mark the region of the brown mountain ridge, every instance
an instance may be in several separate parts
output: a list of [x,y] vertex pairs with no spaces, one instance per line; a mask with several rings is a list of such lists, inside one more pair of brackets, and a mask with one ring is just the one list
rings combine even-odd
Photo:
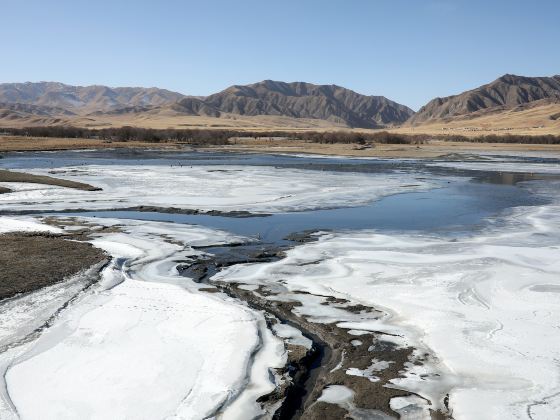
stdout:
[[381,96],[366,96],[336,85],[317,85],[300,82],[288,83],[268,80],[258,83],[244,86],[236,85],[203,99],[189,98],[182,99],[177,105],[186,111],[209,116],[218,116],[222,113],[250,116],[265,115],[274,115],[298,118],[320,119],[337,123],[343,123],[351,127],[372,128],[401,124],[405,122],[414,112],[409,108]]
[[560,102],[560,75],[549,77],[527,77],[507,74],[490,83],[457,95],[433,99],[408,120],[407,125],[418,125],[439,122],[446,122],[464,118],[478,117],[491,113],[497,113],[518,108],[522,109],[526,104],[532,104],[536,106]]
[[186,96],[178,93],[156,88],[111,88],[104,86],[72,86],[54,82],[0,84],[0,112],[13,119],[31,117],[66,117],[73,114],[84,116],[144,115],[149,119],[159,114],[172,112],[176,115],[213,117],[232,116],[276,116],[300,119],[321,120],[341,126],[368,128],[375,128],[402,124],[414,113],[411,109],[381,96],[366,96],[336,85],[317,85],[300,82],[289,83],[267,80],[262,82],[244,86],[238,85],[232,86],[218,93],[205,97]]

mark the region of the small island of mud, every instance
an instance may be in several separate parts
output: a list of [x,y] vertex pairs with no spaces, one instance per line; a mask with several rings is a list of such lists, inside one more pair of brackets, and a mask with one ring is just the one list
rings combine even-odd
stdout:
[[17,294],[33,291],[61,281],[102,262],[106,261],[108,257],[100,250],[87,243],[68,240],[61,236],[48,233],[33,233],[9,233],[0,235],[0,300],[11,297]]

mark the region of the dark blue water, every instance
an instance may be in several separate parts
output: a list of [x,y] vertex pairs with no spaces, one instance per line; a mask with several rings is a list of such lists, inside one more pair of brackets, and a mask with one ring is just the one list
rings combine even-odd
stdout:
[[531,196],[526,191],[514,186],[477,183],[462,181],[452,185],[423,192],[403,193],[387,197],[365,206],[284,213],[263,217],[234,218],[230,217],[202,215],[192,215],[130,211],[114,211],[70,213],[64,215],[160,221],[188,224],[195,224],[224,230],[246,236],[257,238],[267,243],[283,243],[286,236],[292,233],[313,230],[349,230],[372,229],[384,231],[413,231],[445,233],[451,232],[455,234],[483,227],[485,219],[515,206],[539,204],[541,200]]
[[[443,179],[442,187],[428,191],[393,195],[364,206],[277,214],[267,217],[236,218],[216,216],[121,211],[66,213],[73,215],[149,220],[202,225],[256,238],[269,243],[281,243],[288,234],[312,230],[348,230],[371,229],[387,231],[416,231],[440,233],[471,231],[484,226],[486,219],[517,206],[541,204],[542,200],[533,196],[525,189],[518,186],[520,182],[541,179],[541,175],[518,173],[505,173],[472,171],[428,166],[429,161],[307,157],[260,154],[220,153],[184,151],[128,150],[44,152],[7,154],[0,162],[0,166],[8,169],[47,168],[87,165],[208,165],[237,165],[266,166],[340,172],[392,173],[413,172],[418,177]],[[521,158],[514,159],[534,162],[551,161],[555,159]]]

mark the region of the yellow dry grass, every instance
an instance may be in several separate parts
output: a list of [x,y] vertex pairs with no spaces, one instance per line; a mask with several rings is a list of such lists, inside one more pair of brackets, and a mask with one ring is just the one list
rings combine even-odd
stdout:
[[520,110],[516,109],[483,115],[472,119],[458,119],[454,121],[431,123],[415,127],[402,127],[392,130],[399,133],[408,134],[414,133],[431,134],[455,134],[467,136],[475,136],[492,134],[503,135],[509,134],[522,135],[560,135],[560,104],[549,104]]
[[79,139],[57,138],[22,137],[18,136],[0,136],[0,152],[17,151],[44,151],[67,150],[95,149],[112,148],[149,148],[160,147],[175,148],[179,146],[167,142],[161,145],[152,143],[136,142],[110,142],[94,139]]
[[[245,131],[323,131],[352,130],[345,125],[323,120],[294,118],[281,116],[244,116],[225,114],[219,118],[200,116],[184,116],[167,108],[148,112],[117,115],[97,115],[62,117],[56,120],[56,125],[69,125],[88,128],[104,128],[128,126],[159,129],[227,129]],[[539,135],[551,134],[560,136],[560,104],[546,104],[524,109],[517,109],[491,113],[473,118],[454,119],[454,121],[429,123],[417,127],[405,126],[381,130],[356,129],[352,131],[366,132],[387,131],[405,134],[462,135],[470,137],[490,134]],[[44,119],[30,117],[18,119],[0,119],[0,132],[2,127],[21,127],[47,125]]]
[[377,144],[370,148],[365,148],[361,145],[353,144],[322,144],[299,140],[279,139],[268,139],[264,138],[256,139],[245,138],[236,140],[234,144],[223,146],[213,146],[204,149],[209,150],[215,150],[237,152],[278,153],[299,154],[313,154],[337,156],[396,158],[430,158],[457,153],[475,153],[498,151],[525,152],[560,153],[560,145],[484,143],[454,142],[439,140],[431,140],[427,144],[415,145],[403,145]]
[[[218,151],[302,154],[313,154],[337,156],[377,157],[386,158],[430,158],[453,153],[474,153],[494,151],[538,152],[547,153],[560,153],[560,145],[485,143],[455,142],[439,140],[431,140],[427,144],[415,145],[403,145],[377,144],[370,148],[365,148],[361,145],[353,144],[322,144],[301,140],[258,138],[236,138],[231,145],[202,147],[198,149]],[[36,138],[30,137],[0,136],[0,152],[19,151],[43,151],[118,148],[143,148],[176,149],[188,147],[183,144],[169,143],[148,143],[132,141],[128,142],[110,142],[94,139]]]

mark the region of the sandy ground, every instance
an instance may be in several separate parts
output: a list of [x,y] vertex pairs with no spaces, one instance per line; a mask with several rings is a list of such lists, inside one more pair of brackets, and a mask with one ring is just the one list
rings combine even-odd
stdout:
[[[356,144],[322,144],[299,140],[261,138],[256,140],[252,138],[236,139],[234,145],[199,147],[199,150],[242,152],[275,153],[310,154],[368,157],[399,158],[431,158],[454,153],[477,153],[498,151],[525,152],[560,153],[560,145],[487,143],[449,142],[441,140],[431,140],[427,144],[413,145],[377,144],[373,147],[366,147]],[[50,138],[33,138],[9,136],[0,137],[0,152],[21,151],[39,151],[93,149],[128,148],[175,149],[187,147],[183,144],[169,143],[117,142],[107,142],[102,140]]]
[[164,144],[140,142],[133,141],[129,142],[109,142],[104,140],[94,139],[83,139],[51,138],[26,137],[16,136],[0,136],[0,152],[19,151],[45,151],[68,150],[93,149],[122,148],[152,148],[177,147],[177,145],[171,144]]
[[208,150],[215,150],[241,152],[308,154],[367,157],[398,158],[432,158],[457,153],[477,153],[498,151],[525,152],[560,153],[560,145],[543,145],[487,143],[451,142],[439,140],[432,140],[428,144],[418,145],[410,145],[378,144],[370,148],[355,144],[322,144],[296,140],[240,139],[237,143],[227,146],[214,146]]

